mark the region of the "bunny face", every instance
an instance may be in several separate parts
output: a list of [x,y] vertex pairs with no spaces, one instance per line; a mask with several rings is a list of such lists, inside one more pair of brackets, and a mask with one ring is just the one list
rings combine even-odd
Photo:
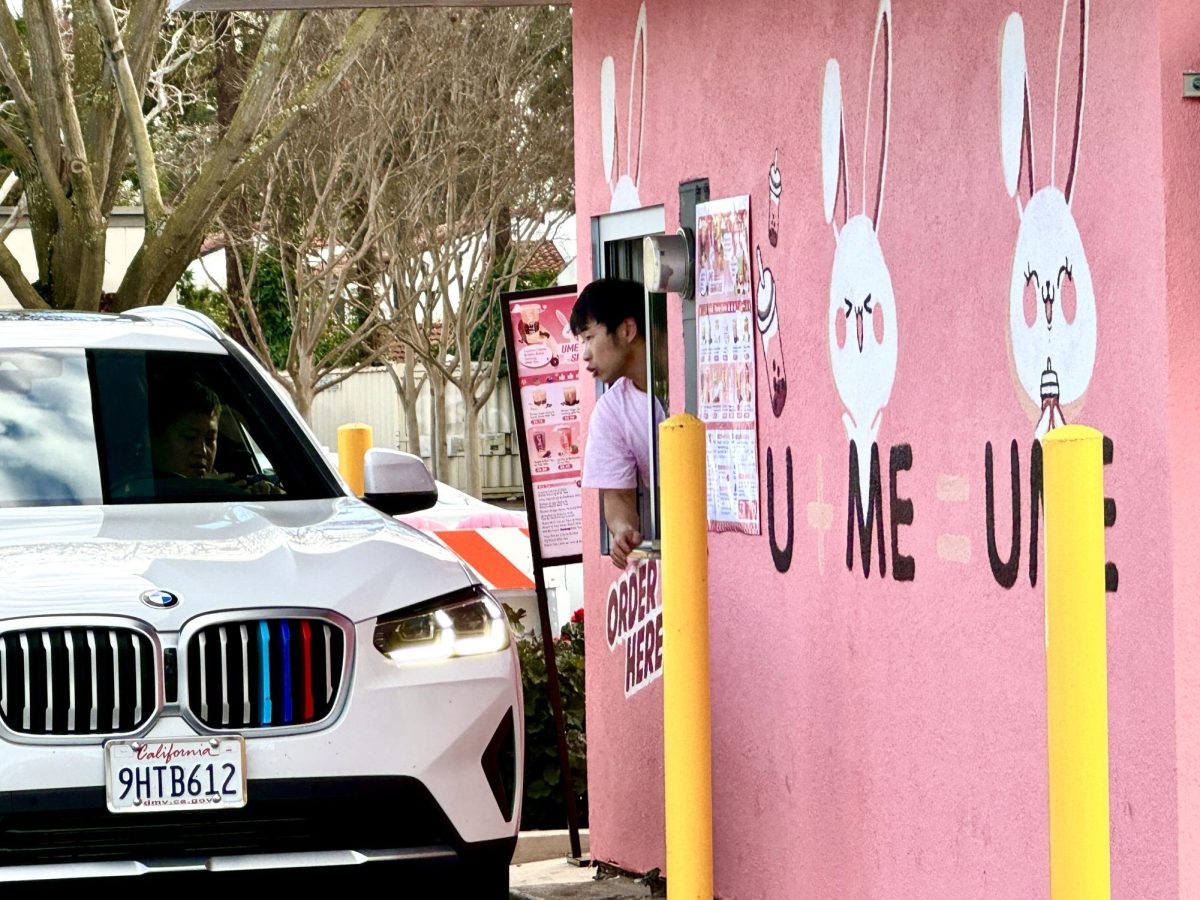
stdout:
[[611,194],[610,213],[638,208],[641,204],[638,189],[642,144],[645,125],[646,71],[647,58],[645,42],[646,20],[646,8],[644,3],[640,6],[635,29],[633,51],[630,66],[629,96],[625,148],[626,156],[622,157],[618,131],[616,100],[617,93],[615,65],[611,56],[605,57],[601,64],[600,81],[601,142],[603,171]]
[[890,397],[897,365],[898,337],[892,282],[874,226],[866,215],[858,215],[847,222],[839,236],[831,274],[828,316],[828,332],[832,371],[839,394],[858,431],[872,428]]
[[[871,450],[877,438],[883,411],[889,401],[897,368],[899,340],[897,308],[892,283],[879,238],[879,225],[886,179],[891,100],[891,1],[879,0],[868,88],[869,99],[876,84],[876,56],[882,45],[882,147],[877,170],[868,164],[869,102],[863,144],[863,213],[850,216],[847,140],[842,105],[840,67],[835,59],[827,61],[822,100],[822,164],[825,218],[833,227],[836,244],[830,281],[827,327],[832,375],[846,412],[842,418],[848,437],[857,447],[861,495],[868,496]],[[877,175],[874,203],[869,205],[867,174]],[[844,223],[838,228],[839,205]]]
[[[1095,293],[1081,235],[1070,208],[1077,180],[1086,80],[1088,0],[1079,0],[1079,16],[1069,16],[1071,0],[1064,0],[1059,45],[1049,185],[1035,188],[1034,139],[1023,18],[1015,12],[1006,17],[1002,32],[1000,54],[1000,101],[1001,151],[1006,192],[1016,201],[1020,221],[1011,272],[1007,330],[1017,385],[1037,421],[1035,436],[1064,421],[1061,405],[1080,402],[1087,388],[1094,368],[1097,337],[1097,312]],[[1055,157],[1058,152],[1058,106],[1074,100],[1073,141],[1063,143],[1066,174],[1061,190],[1055,179]],[[1063,67],[1062,58],[1068,23],[1079,22],[1079,81],[1071,81],[1073,66]],[[1064,70],[1069,84],[1063,85]]]
[[1036,405],[1040,405],[1043,374],[1048,369],[1057,374],[1060,404],[1078,402],[1091,379],[1096,353],[1096,306],[1091,274],[1079,231],[1062,192],[1049,186],[1036,193],[1025,208],[1019,229],[1010,283],[1009,332],[1017,376],[1026,396]]

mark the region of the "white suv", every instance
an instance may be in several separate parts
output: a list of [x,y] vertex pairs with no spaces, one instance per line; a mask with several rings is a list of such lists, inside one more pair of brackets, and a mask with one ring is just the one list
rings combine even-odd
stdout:
[[462,877],[467,897],[504,896],[520,813],[523,714],[518,663],[503,610],[448,549],[391,517],[433,504],[437,488],[419,459],[391,450],[368,452],[365,501],[353,497],[272,378],[204,316],[176,308],[150,308],[116,316],[64,313],[0,313],[0,881],[368,863],[365,874],[385,861],[442,863]]

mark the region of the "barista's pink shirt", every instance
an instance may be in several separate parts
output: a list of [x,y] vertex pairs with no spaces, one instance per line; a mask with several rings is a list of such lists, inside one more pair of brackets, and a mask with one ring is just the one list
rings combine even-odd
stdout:
[[[583,474],[583,486],[588,488],[627,489],[648,485],[650,450],[648,426],[648,405],[646,393],[640,391],[626,378],[622,377],[602,394],[592,411],[588,425]],[[655,422],[661,422],[664,417],[661,405],[655,401]]]

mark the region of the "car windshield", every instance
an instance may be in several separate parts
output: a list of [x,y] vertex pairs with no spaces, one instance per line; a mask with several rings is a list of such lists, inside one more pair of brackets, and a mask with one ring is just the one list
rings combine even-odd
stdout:
[[248,377],[231,357],[221,354],[99,349],[50,349],[34,351],[5,351],[0,360],[0,507],[225,501],[243,499],[273,501],[337,496],[335,482],[321,467],[295,423],[289,420],[276,398]]

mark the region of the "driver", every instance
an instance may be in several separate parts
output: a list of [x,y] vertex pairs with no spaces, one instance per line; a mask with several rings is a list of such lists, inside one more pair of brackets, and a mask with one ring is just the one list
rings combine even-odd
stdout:
[[216,478],[254,494],[283,493],[282,489],[264,479],[250,484],[232,474],[219,474],[214,472],[221,414],[221,400],[211,389],[197,381],[186,380],[171,387],[161,384],[155,385],[150,392],[149,422],[151,435],[151,454],[155,477],[167,479],[180,478]]
[[184,381],[171,392],[161,385],[151,392],[150,415],[150,428],[152,440],[152,460],[156,477],[210,477],[215,462],[221,407],[219,398],[211,389],[196,381]]

